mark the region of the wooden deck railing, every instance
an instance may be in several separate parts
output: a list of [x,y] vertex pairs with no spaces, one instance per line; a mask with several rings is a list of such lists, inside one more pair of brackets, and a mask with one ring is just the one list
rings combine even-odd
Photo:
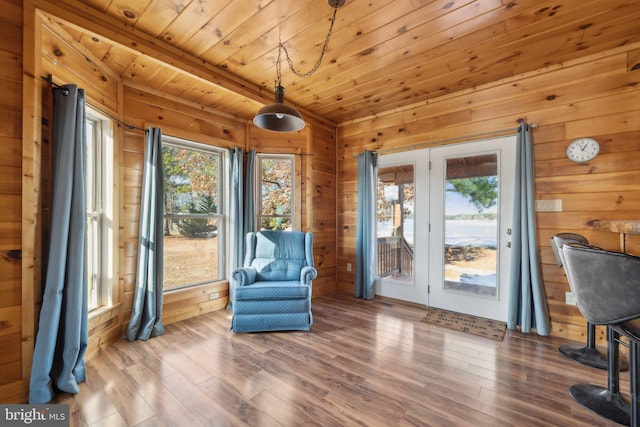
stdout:
[[377,245],[377,253],[378,275],[381,278],[392,276],[411,276],[413,273],[413,259],[414,257],[413,250],[404,237],[385,237],[383,238],[378,238]]

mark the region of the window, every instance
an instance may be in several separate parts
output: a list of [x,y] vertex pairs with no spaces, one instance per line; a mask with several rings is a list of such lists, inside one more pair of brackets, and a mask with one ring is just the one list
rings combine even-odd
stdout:
[[113,230],[113,173],[114,169],[113,158],[113,143],[110,120],[94,111],[87,108],[86,119],[86,141],[85,154],[86,158],[85,171],[87,226],[87,261],[88,283],[88,306],[89,310],[104,306],[110,305],[110,286],[113,275],[110,268],[113,264],[114,253]]
[[294,187],[295,165],[293,156],[276,156],[258,155],[258,163],[260,172],[258,176],[259,200],[259,225],[262,230],[291,230],[295,228],[294,214],[295,210],[294,197]]
[[162,149],[164,169],[164,254],[163,287],[165,291],[221,280],[224,273],[224,249],[223,192],[222,171],[225,151],[206,145],[165,136],[162,142]]

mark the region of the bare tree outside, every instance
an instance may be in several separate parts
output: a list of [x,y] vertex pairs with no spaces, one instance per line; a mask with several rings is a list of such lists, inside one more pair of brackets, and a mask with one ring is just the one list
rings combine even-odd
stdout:
[[262,229],[275,230],[289,230],[293,228],[293,222],[294,200],[293,193],[294,179],[294,162],[292,157],[265,157],[260,157],[260,225]]

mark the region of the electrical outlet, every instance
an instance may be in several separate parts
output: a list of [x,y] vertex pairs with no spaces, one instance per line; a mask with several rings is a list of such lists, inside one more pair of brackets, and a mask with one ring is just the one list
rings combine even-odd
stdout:
[[209,300],[212,300],[219,299],[220,295],[219,292],[214,292],[209,294]]
[[575,296],[572,292],[566,292],[565,297],[565,303],[568,305],[577,305],[577,302]]
[[351,263],[347,263],[347,271],[350,272],[352,271],[352,265]]

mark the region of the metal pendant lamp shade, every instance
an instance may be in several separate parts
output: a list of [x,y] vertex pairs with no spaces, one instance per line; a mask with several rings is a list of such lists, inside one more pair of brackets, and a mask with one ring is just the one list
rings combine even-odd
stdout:
[[286,47],[281,40],[278,45],[278,53],[276,63],[275,103],[264,106],[258,111],[253,120],[254,124],[262,129],[280,132],[293,132],[298,131],[304,128],[305,124],[301,114],[294,108],[284,104],[284,95],[285,89],[281,84],[282,79],[281,70],[281,54],[284,50],[289,67],[294,74],[299,77],[304,78],[310,77],[319,67],[326,52],[336,18],[337,10],[344,5],[346,0],[328,0],[328,4],[334,8],[330,26],[319,58],[310,71],[303,73],[295,69]]
[[262,129],[280,132],[293,132],[298,131],[304,128],[305,124],[301,114],[293,107],[284,104],[284,97],[285,87],[278,85],[274,88],[275,94],[275,102],[263,107],[258,111],[253,120],[254,124]]

